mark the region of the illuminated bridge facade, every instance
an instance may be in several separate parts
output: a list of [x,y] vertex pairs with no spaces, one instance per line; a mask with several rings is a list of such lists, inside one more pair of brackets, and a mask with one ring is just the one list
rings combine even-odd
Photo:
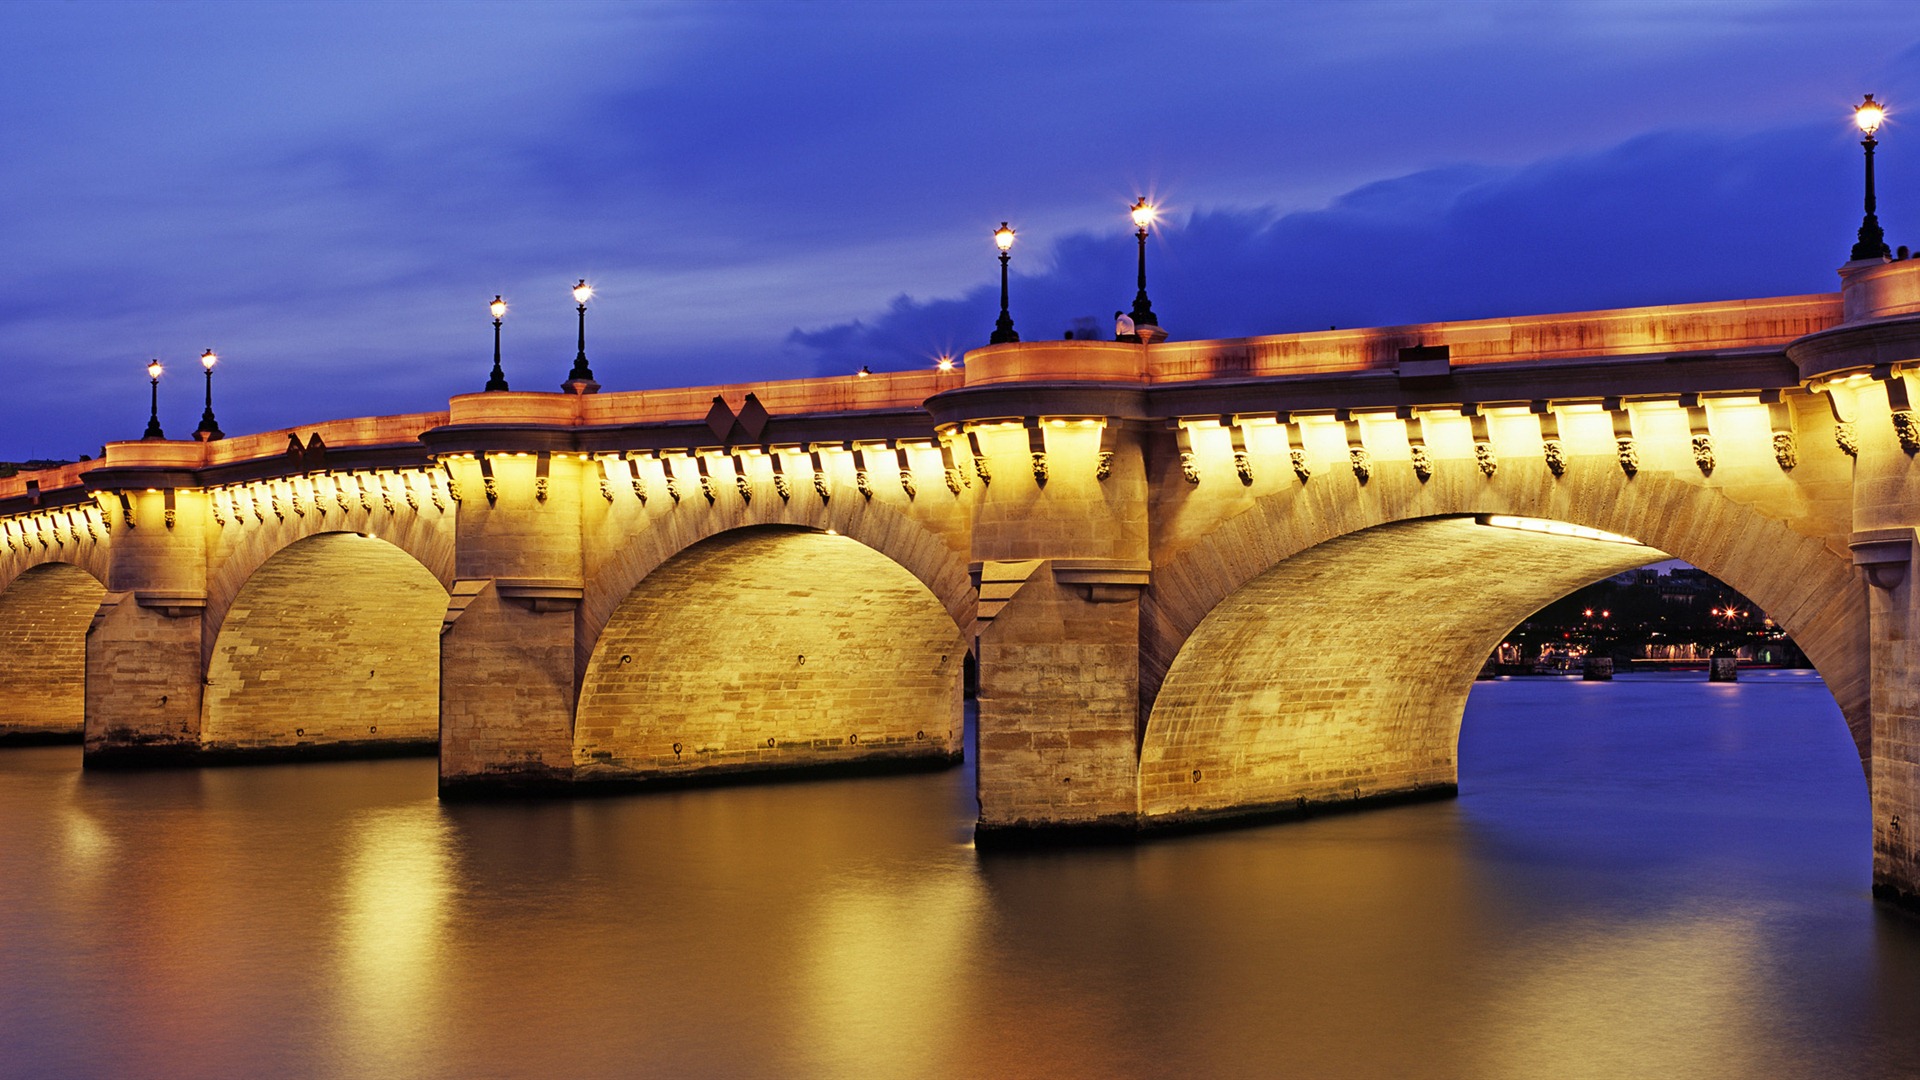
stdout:
[[453,398],[447,412],[347,420],[210,442],[115,442],[101,459],[0,481],[0,735],[83,732],[90,765],[438,749],[443,791],[497,791],[679,782],[743,772],[951,762],[961,753],[963,668],[977,664],[982,838],[1092,829],[1130,831],[1218,817],[1452,792],[1458,730],[1470,682],[1491,649],[1520,618],[1582,584],[1669,556],[1703,567],[1762,605],[1815,662],[1844,714],[1873,794],[1876,886],[1889,896],[1920,894],[1920,688],[1911,569],[1920,510],[1920,438],[1910,384],[1920,369],[1920,262],[1850,264],[1838,294],[1202,342],[1004,344],[969,353],[962,370],[627,393],[480,393]]

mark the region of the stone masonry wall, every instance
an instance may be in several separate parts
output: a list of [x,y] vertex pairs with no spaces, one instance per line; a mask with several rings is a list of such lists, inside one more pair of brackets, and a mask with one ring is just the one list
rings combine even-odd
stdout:
[[575,763],[580,779],[621,779],[836,763],[880,757],[947,757],[960,753],[961,673],[966,647],[949,612],[919,580],[878,553],[847,537],[776,527],[741,529],[699,543],[648,574],[616,610],[600,637],[587,668],[575,729]]
[[439,631],[446,607],[446,593],[435,576],[398,548],[379,540],[348,533],[324,533],[292,544],[260,566],[235,598],[216,639],[207,679],[202,742],[211,749],[250,749],[367,741],[432,741],[438,737],[439,685]]
[[[1351,468],[1345,434],[1331,421],[1305,425],[1305,481],[1292,470],[1279,428],[1253,429],[1249,434],[1254,482],[1237,482],[1223,431],[1195,432],[1201,483],[1186,484],[1169,451],[1156,455],[1154,579],[1143,605],[1142,696],[1149,709],[1165,675],[1203,619],[1245,583],[1320,543],[1394,521],[1474,513],[1509,514],[1562,521],[1629,536],[1709,571],[1754,600],[1790,633],[1816,665],[1841,708],[1864,759],[1869,752],[1866,589],[1847,556],[1851,460],[1839,450],[1824,402],[1802,395],[1791,400],[1798,445],[1795,467],[1784,470],[1776,459],[1764,405],[1710,409],[1715,467],[1703,473],[1694,457],[1684,411],[1667,406],[1633,413],[1638,467],[1632,476],[1623,471],[1610,418],[1600,412],[1563,415],[1559,427],[1565,470],[1556,477],[1543,458],[1540,421],[1527,413],[1489,418],[1493,474],[1482,471],[1466,418],[1430,420],[1425,439],[1434,472],[1423,482],[1412,469],[1407,422],[1389,418],[1361,422],[1370,460],[1370,476],[1363,484]],[[1479,601],[1485,582],[1462,574],[1450,606],[1465,610]]]
[[78,736],[84,723],[86,629],[106,592],[101,583],[83,569],[63,563],[47,563],[22,573],[0,596],[0,735],[62,733]]
[[1521,619],[1548,602],[1601,577],[1668,557],[1658,549],[1485,526],[1456,518],[1392,524],[1329,541],[1284,561],[1237,591],[1204,620],[1168,673],[1146,728],[1140,778],[1142,815],[1149,818],[1403,793],[1454,785],[1458,729],[1471,681],[1492,646]]

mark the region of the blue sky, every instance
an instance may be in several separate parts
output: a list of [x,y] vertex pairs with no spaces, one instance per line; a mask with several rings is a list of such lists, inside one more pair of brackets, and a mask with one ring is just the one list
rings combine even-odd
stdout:
[[485,301],[507,295],[506,373],[516,389],[556,389],[573,356],[570,283],[584,275],[600,290],[589,316],[589,357],[608,390],[909,367],[985,343],[998,301],[992,227],[1015,223],[1014,318],[1030,341],[1130,303],[1133,253],[1124,207],[1146,191],[1169,210],[1150,252],[1154,309],[1177,338],[1832,290],[1859,216],[1859,149],[1847,115],[1867,90],[1893,104],[1881,147],[1882,214],[1891,242],[1920,246],[1920,157],[1899,110],[1920,98],[1920,5],[1896,3],[1621,3],[945,4],[40,4],[0,6],[0,286],[0,459],[79,456],[145,426],[145,360],[163,358],[162,422],[183,437],[199,418],[198,352],[220,350],[216,406],[230,433],[344,416],[432,409],[484,383],[492,346]]

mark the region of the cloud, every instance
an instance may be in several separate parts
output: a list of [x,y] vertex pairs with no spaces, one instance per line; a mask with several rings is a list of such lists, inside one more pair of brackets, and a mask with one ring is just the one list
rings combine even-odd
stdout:
[[[1380,325],[1832,291],[1858,219],[1859,165],[1822,126],[1731,138],[1684,131],[1648,134],[1592,154],[1571,155],[1519,168],[1462,165],[1427,170],[1357,188],[1321,209],[1286,214],[1258,207],[1205,207],[1166,224],[1149,249],[1150,294],[1161,323],[1179,338],[1234,337],[1341,326]],[[983,346],[997,312],[997,285],[983,256],[981,285],[960,296],[919,300],[902,296],[868,318],[794,331],[788,341],[811,354],[819,371],[837,372],[864,364],[892,368],[920,366],[932,352]],[[1016,325],[1028,340],[1058,337],[1080,317],[1111,326],[1110,311],[1131,306],[1135,262],[1131,234],[1072,232],[1041,251],[1030,235],[1016,262],[1012,306]]]

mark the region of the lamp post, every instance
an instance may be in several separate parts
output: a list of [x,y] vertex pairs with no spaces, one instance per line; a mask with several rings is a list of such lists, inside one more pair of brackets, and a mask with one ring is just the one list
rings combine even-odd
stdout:
[[582,278],[571,291],[577,304],[579,322],[579,342],[577,354],[567,380],[562,386],[563,390],[578,394],[592,393],[599,389],[599,384],[595,381],[585,353],[585,318],[588,302],[593,294],[593,288]]
[[509,387],[504,375],[501,363],[501,332],[502,322],[507,306],[500,295],[497,294],[489,306],[494,330],[494,345],[493,368],[489,379],[485,386],[486,392],[507,391]]
[[1000,310],[995,330],[990,337],[990,344],[1014,343],[1020,341],[1009,312],[1008,293],[1008,272],[1010,252],[1016,233],[1004,220],[1002,224],[992,235],[998,249],[1001,275]]
[[206,391],[205,406],[201,420],[194,433],[194,439],[204,442],[222,439],[224,436],[217,423],[212,404],[212,376],[214,367],[218,360],[217,354],[210,347],[200,357],[206,380]]
[[1875,134],[1883,121],[1885,113],[1883,104],[1875,101],[1873,94],[1866,94],[1863,103],[1855,107],[1854,116],[1856,124],[1863,134],[1862,144],[1865,155],[1865,182],[1864,217],[1851,253],[1851,260],[1877,260],[1885,258],[1887,250],[1883,231],[1877,219],[1874,177],[1874,151],[1877,144]]
[[1147,292],[1146,261],[1146,245],[1150,227],[1157,217],[1157,209],[1143,195],[1130,210],[1131,218],[1135,225],[1138,244],[1138,263],[1137,290],[1130,316],[1136,328],[1158,326],[1157,320],[1151,308]]
[[157,358],[150,361],[147,368],[151,383],[151,396],[150,419],[142,439],[147,440],[164,440],[165,436],[158,419],[157,410],[157,385],[164,368]]

